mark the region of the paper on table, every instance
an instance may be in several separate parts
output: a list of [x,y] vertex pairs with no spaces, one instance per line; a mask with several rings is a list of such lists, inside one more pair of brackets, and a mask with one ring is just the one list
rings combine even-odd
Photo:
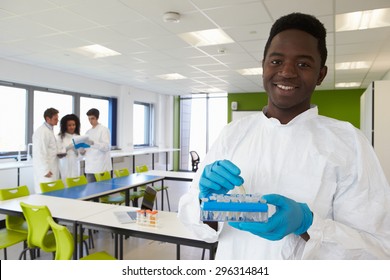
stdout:
[[120,223],[132,223],[136,222],[136,218],[137,214],[135,211],[117,211],[119,212],[114,212],[114,213],[116,217]]
[[75,149],[84,148],[89,148],[90,146],[90,145],[86,143],[89,142],[89,137],[86,135],[82,135],[84,136],[76,136],[72,139]]

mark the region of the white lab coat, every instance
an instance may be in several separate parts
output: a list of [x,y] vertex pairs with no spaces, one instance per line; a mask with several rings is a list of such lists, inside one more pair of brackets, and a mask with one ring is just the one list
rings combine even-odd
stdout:
[[[36,193],[41,193],[40,184],[42,182],[50,182],[59,179],[59,170],[57,153],[58,153],[56,138],[54,134],[52,126],[45,122],[34,132],[33,137],[33,159],[34,181],[35,185],[34,188]],[[50,177],[45,177],[45,175],[51,171],[53,175]]]
[[[192,183],[190,191],[181,198],[179,205],[179,218],[199,237],[209,242],[219,241],[216,259],[390,259],[390,188],[373,149],[363,134],[350,124],[319,115],[316,106],[294,118],[290,123],[283,125],[276,119],[266,117],[262,111],[227,125],[206,156]],[[299,202],[307,203],[314,215],[313,223],[308,232],[310,239],[307,243],[301,238],[292,234],[279,241],[269,241],[245,231],[241,231],[220,222],[218,233],[199,221],[199,180],[205,165],[221,159],[228,159],[238,166],[241,170],[245,188],[247,193],[258,193],[265,194],[274,193],[286,196]]]
[[86,134],[94,143],[90,148],[86,149],[85,160],[85,173],[90,174],[99,173],[112,170],[112,165],[110,151],[111,150],[110,133],[109,129],[100,124],[97,125],[97,126],[88,130]]
[[[71,177],[75,177],[80,176],[80,165],[79,150],[74,149],[72,140],[74,135],[65,132],[63,139],[60,134],[57,136],[58,150],[62,153],[66,153],[66,156],[59,159],[59,167],[61,178],[66,183],[66,178]],[[66,150],[68,146],[72,146],[73,148]]]

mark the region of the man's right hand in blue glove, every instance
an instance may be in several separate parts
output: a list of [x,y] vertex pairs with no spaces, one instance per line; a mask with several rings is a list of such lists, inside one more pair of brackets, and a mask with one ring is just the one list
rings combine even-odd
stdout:
[[244,180],[239,174],[241,173],[240,169],[229,160],[219,160],[205,167],[201,176],[199,183],[199,187],[200,191],[199,198],[209,197],[213,193],[222,194],[226,194],[230,190],[232,190],[235,186],[239,186],[243,184]]

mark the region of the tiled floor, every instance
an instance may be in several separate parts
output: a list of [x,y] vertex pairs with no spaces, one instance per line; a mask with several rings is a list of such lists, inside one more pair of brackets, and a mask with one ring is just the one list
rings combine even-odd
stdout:
[[[139,259],[144,260],[148,259],[153,260],[176,260],[176,244],[165,243],[132,237],[124,240],[124,259]],[[189,183],[174,181],[167,181],[165,185],[169,186],[169,195],[171,210],[177,212],[178,202],[180,198],[188,189]],[[114,241],[110,233],[102,231],[94,233],[95,249],[91,249],[90,252],[101,251],[103,250],[111,254],[114,254]],[[186,260],[200,260],[202,256],[202,249],[185,246],[181,246],[181,259]],[[8,248],[8,259],[18,259],[19,255],[23,248],[22,244],[19,244]],[[41,252],[40,259],[52,260],[52,254],[50,253]],[[0,260],[4,259],[3,251],[0,254]],[[205,258],[208,259],[208,250],[205,255]],[[167,204],[164,204],[164,209],[166,209]]]

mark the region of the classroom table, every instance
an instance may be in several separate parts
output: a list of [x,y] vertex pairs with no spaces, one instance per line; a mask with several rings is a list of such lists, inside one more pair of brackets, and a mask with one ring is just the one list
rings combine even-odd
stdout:
[[103,196],[123,191],[126,192],[125,203],[128,207],[129,203],[129,190],[134,189],[140,186],[151,183],[162,181],[165,177],[140,174],[131,174],[128,176],[117,178],[96,182],[92,182],[84,185],[43,193],[43,195],[50,196],[83,200],[89,200],[96,199]]
[[[154,169],[154,160],[155,154],[161,153],[165,153],[166,161],[166,170],[168,170],[168,158],[170,152],[176,152],[181,150],[177,148],[166,148],[152,147],[150,148],[134,149],[130,151],[120,150],[114,150],[110,151],[110,155],[112,160],[115,158],[126,157],[132,157],[132,161],[133,165],[132,172],[135,173],[135,157],[140,155],[144,155],[151,154],[152,156],[152,169]],[[0,170],[15,169],[17,170],[17,185],[20,186],[20,169],[34,166],[33,165],[33,160],[22,160],[24,161],[4,162],[0,162]]]
[[[58,219],[59,221],[71,224],[73,228],[73,233],[75,244],[74,259],[77,259],[77,221],[92,215],[97,215],[103,212],[118,207],[116,205],[97,203],[57,197],[37,194],[33,194],[31,195],[12,199],[3,201],[0,201],[0,212],[4,214],[13,215],[23,215],[22,210],[19,203],[22,202],[33,205],[46,205],[49,209],[53,218]],[[80,238],[82,242],[82,233]],[[82,255],[82,250],[79,251]]]
[[4,162],[0,163],[0,170],[15,169],[17,170],[17,186],[21,185],[20,184],[20,170],[21,168],[25,168],[32,167],[32,161],[30,160],[28,161],[16,161]]
[[[89,228],[101,230],[107,230],[115,234],[120,235],[119,240],[119,259],[123,259],[123,236],[129,236],[154,240],[176,244],[176,258],[180,260],[180,245],[184,245],[208,249],[210,252],[210,259],[214,259],[215,251],[217,246],[217,242],[212,243],[208,243],[198,238],[184,225],[181,222],[177,216],[178,213],[162,211],[158,211],[158,223],[157,227],[151,227],[138,225],[137,223],[120,223],[114,213],[118,211],[134,211],[134,207],[118,206],[117,208],[113,208],[95,215],[90,215],[79,220],[78,219],[79,231],[82,232],[83,226],[87,226]],[[80,249],[82,251],[82,245]]]
[[159,211],[159,216],[158,225],[156,228],[141,226],[135,223],[121,224],[117,219],[114,212],[119,211],[133,211],[137,208],[109,204],[97,203],[72,199],[36,194],[4,201],[0,201],[0,212],[4,214],[17,215],[22,215],[22,210],[20,206],[21,201],[34,205],[46,205],[49,209],[53,217],[60,221],[72,224],[75,241],[74,259],[77,259],[79,251],[81,257],[83,254],[83,249],[82,242],[79,242],[79,250],[77,248],[77,236],[81,241],[84,227],[112,231],[115,235],[115,256],[122,260],[123,257],[123,235],[173,243],[177,245],[176,249],[177,259],[180,259],[180,245],[184,245],[208,249],[210,250],[210,259],[213,259],[217,243],[208,243],[199,239],[178,220],[177,213],[171,212]]
[[161,153],[165,153],[166,161],[166,170],[168,170],[168,157],[170,152],[174,152],[179,151],[181,150],[177,148],[166,148],[152,147],[150,148],[134,149],[130,151],[121,150],[113,151],[111,153],[111,158],[124,157],[132,157],[132,172],[135,173],[135,157],[139,155],[144,155],[151,154],[152,158],[152,169],[154,169],[154,162],[155,162],[154,158],[155,154]]
[[193,179],[196,173],[191,171],[174,171],[154,170],[150,170],[148,171],[142,173],[142,174],[155,176],[159,176],[164,177],[164,180],[181,181],[189,182],[193,181]]

